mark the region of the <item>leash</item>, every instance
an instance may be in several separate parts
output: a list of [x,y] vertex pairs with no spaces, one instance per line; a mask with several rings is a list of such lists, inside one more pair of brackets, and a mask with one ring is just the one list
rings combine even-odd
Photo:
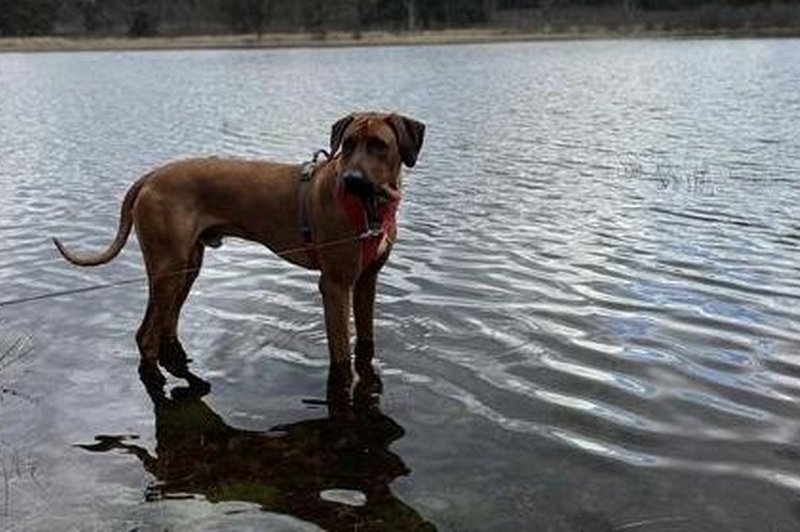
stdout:
[[[0,301],[0,308],[5,308],[73,295],[98,291],[141,282],[149,280],[147,276],[137,276],[113,282],[82,287],[74,289],[48,292],[20,298]],[[272,253],[281,257],[293,254],[313,251],[355,242],[359,242],[383,235],[382,229],[368,229],[365,231],[352,237],[343,238],[317,244],[306,245]],[[153,279],[159,279],[201,271],[200,268],[186,268],[162,274]]]

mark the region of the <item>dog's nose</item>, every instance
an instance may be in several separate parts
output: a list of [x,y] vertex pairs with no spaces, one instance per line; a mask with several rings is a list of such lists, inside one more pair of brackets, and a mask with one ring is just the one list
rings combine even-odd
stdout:
[[351,170],[344,173],[341,177],[346,192],[362,198],[368,197],[374,194],[375,190],[373,185],[366,176],[362,170]]

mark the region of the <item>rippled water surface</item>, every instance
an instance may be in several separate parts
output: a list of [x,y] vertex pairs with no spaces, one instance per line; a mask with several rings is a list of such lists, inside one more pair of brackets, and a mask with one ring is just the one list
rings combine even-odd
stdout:
[[146,301],[143,282],[0,309],[0,530],[430,529],[451,530],[797,530],[800,525],[800,153],[799,40],[596,42],[357,49],[0,55],[0,301],[138,277],[144,270],[134,241],[113,264],[97,269],[76,269],[57,259],[49,239],[54,234],[80,249],[100,249],[114,235],[120,199],[131,182],[156,164],[184,156],[210,154],[299,161],[326,144],[332,122],[355,109],[395,109],[428,123],[427,139],[417,167],[408,171],[398,244],[380,280],[377,329],[379,369],[385,385],[379,412],[335,420],[324,409],[327,353],[316,277],[270,255],[259,246],[235,240],[210,253],[182,317],[181,333],[196,370],[213,384],[208,397],[153,406],[138,379],[134,337]]

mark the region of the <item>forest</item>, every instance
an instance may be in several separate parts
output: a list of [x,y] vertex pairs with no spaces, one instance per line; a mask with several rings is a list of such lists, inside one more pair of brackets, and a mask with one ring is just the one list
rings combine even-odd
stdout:
[[0,36],[125,36],[136,37],[251,33],[306,32],[322,36],[328,31],[347,31],[355,34],[366,31],[412,31],[460,28],[495,28],[533,32],[556,32],[588,27],[622,30],[626,28],[665,30],[716,30],[794,28],[800,26],[800,0],[770,2],[746,0],[721,0],[709,1],[687,0],[0,0]]

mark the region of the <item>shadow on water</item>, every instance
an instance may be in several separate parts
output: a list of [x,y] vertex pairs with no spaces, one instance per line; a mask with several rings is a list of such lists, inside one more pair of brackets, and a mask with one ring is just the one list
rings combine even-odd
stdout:
[[[256,503],[265,511],[290,515],[330,530],[417,530],[434,531],[435,527],[392,493],[390,485],[395,479],[411,472],[401,459],[387,447],[404,436],[404,429],[381,411],[375,390],[380,389],[380,377],[371,369],[361,377],[348,401],[327,402],[328,416],[275,426],[264,432],[239,429],[230,425],[204,401],[205,387],[176,387],[167,395],[144,383],[154,404],[157,445],[154,456],[146,448],[128,442],[122,436],[96,436],[96,443],[77,446],[92,452],[122,451],[136,456],[157,481],[148,488],[147,500],[177,499],[201,495],[211,502],[235,501]],[[329,390],[329,397],[343,397],[342,392]],[[328,386],[337,386],[335,379],[331,379]]]

